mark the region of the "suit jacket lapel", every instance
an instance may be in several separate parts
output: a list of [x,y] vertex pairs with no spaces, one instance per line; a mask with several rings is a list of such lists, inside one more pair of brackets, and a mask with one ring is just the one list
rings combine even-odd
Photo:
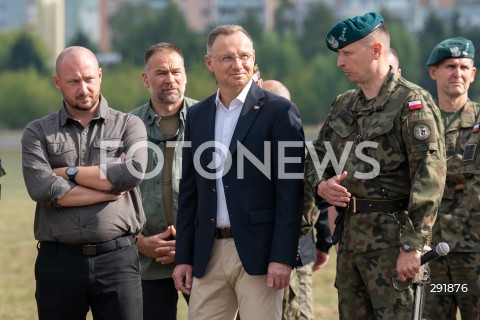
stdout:
[[262,90],[257,84],[253,83],[249,93],[246,98],[244,105],[233,134],[229,148],[232,155],[236,151],[237,147],[237,141],[241,142],[249,130],[251,126],[260,112],[264,102],[263,100],[265,96]]
[[[215,99],[216,95],[212,95],[206,102],[205,100],[206,110],[205,118],[205,123],[199,125],[204,129],[204,134],[202,134],[203,139],[202,143],[210,143],[215,141],[215,124],[216,110]],[[213,152],[204,152],[204,156],[201,157],[202,161],[205,166],[213,161]]]

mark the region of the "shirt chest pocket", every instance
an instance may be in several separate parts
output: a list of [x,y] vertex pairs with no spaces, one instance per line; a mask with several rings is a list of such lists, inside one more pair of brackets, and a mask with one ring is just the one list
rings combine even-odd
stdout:
[[95,165],[102,164],[114,161],[117,161],[119,157],[123,151],[123,142],[119,139],[98,139],[93,141],[93,161]]
[[400,133],[396,136],[393,121],[388,119],[385,121],[380,121],[376,124],[373,124],[370,130],[369,129],[363,138],[363,141],[369,143],[368,148],[361,153],[367,154],[381,164],[381,169],[385,171],[396,170],[403,165],[407,160],[406,150],[403,142],[402,144]]
[[463,173],[472,174],[472,173],[476,174],[480,173],[480,139],[476,138],[478,139],[473,139],[469,140],[465,147],[463,154],[460,171]]
[[343,140],[352,140],[355,136],[356,126],[354,120],[352,116],[346,113],[340,113],[339,115],[332,119],[329,123],[330,128]]
[[370,116],[362,126],[364,130],[357,130],[357,125],[352,125],[349,127],[336,131],[337,134],[342,134],[354,142],[352,151],[358,156],[362,154],[374,159],[381,164],[382,169],[388,169],[391,164],[393,169],[406,160],[404,147],[402,148],[397,136],[395,134],[393,120],[387,119],[376,119]]
[[353,122],[353,118],[339,116],[331,120],[328,124],[330,128],[333,132],[331,136],[327,135],[324,141],[327,153],[331,150],[333,151],[334,155],[338,161],[345,156],[345,152],[349,154],[348,157],[351,158],[354,154],[352,151],[352,145],[355,141],[356,133],[357,128],[355,123]]
[[47,145],[47,149],[49,162],[52,168],[64,167],[72,165],[76,165],[77,156],[74,143],[70,142],[64,142],[60,143],[51,143]]

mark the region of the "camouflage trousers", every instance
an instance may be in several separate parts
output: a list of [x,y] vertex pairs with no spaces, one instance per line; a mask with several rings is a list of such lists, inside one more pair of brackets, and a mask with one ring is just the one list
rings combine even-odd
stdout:
[[339,312],[340,319],[348,320],[353,319],[393,319],[404,320],[413,319],[414,291],[410,282],[401,282],[392,278],[392,273],[395,269],[399,251],[398,247],[376,250],[360,253],[345,250],[341,246],[337,256],[337,272],[334,286],[338,289]]
[[283,303],[282,320],[314,320],[313,293],[313,269],[312,271],[313,262],[298,268],[292,271],[289,287],[285,288]]
[[[436,259],[429,262],[431,283],[427,287],[423,315],[425,319],[444,320],[455,320],[458,308],[461,314],[461,318],[465,320],[476,319],[480,319],[480,310],[478,281],[480,273],[480,253],[466,252],[451,252],[447,256]],[[448,294],[448,289],[444,284],[465,284],[469,287],[467,292],[462,292],[459,289],[455,295]],[[435,284],[440,284],[440,286],[435,286]]]

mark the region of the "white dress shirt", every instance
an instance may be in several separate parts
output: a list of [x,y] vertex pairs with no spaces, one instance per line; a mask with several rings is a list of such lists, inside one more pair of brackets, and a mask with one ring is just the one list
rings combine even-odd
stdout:
[[251,82],[245,86],[245,87],[239,95],[232,101],[228,107],[224,106],[220,99],[220,93],[218,90],[215,102],[216,104],[215,129],[215,141],[216,149],[214,157],[217,175],[216,183],[217,203],[217,220],[216,224],[218,228],[223,228],[230,227],[230,221],[225,196],[224,187],[222,179],[224,167],[228,149],[237,123],[242,110],[242,108],[252,84]]

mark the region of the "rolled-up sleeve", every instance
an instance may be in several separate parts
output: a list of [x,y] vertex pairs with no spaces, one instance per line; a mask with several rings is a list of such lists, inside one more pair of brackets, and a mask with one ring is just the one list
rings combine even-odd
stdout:
[[144,123],[136,116],[128,114],[125,128],[122,139],[123,151],[126,156],[125,161],[117,162],[112,162],[99,166],[107,178],[113,185],[111,193],[118,194],[124,191],[127,191],[139,186],[144,176],[148,160],[147,141],[147,135]]
[[47,143],[41,133],[42,128],[36,120],[28,125],[24,131],[21,142],[22,144],[22,160],[23,176],[28,193],[33,200],[46,206],[52,206],[56,204],[56,200],[61,198],[77,185],[59,176],[55,175],[48,160]]

